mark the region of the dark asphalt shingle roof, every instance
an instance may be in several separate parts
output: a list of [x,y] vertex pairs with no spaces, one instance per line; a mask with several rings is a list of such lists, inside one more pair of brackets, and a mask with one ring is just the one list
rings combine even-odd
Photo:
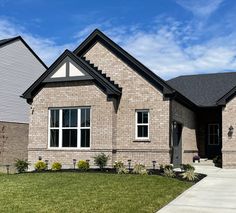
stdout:
[[216,106],[216,102],[230,90],[234,87],[236,86],[236,72],[230,72],[226,73],[204,74],[195,75],[181,76],[168,80],[167,83],[183,95],[189,99],[194,103],[199,106]]

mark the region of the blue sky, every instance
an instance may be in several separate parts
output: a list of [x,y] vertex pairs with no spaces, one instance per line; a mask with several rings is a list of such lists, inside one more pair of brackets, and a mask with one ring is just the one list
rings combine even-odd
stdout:
[[163,78],[166,79],[180,75],[202,73],[209,73],[229,71],[236,71],[236,0],[148,0],[144,1],[138,0],[121,0],[117,1],[105,0],[92,0],[88,1],[70,0],[0,0],[0,38],[12,37],[20,34],[42,59],[49,65],[67,48],[73,51],[96,27],[101,30],[135,57]]

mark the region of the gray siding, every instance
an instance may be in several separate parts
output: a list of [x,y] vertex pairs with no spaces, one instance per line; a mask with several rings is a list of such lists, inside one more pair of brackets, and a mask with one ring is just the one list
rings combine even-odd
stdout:
[[27,104],[25,99],[20,98],[20,95],[41,75],[45,70],[45,68],[35,57],[21,41],[19,40],[12,43],[1,47],[0,50],[0,121],[17,122],[24,123],[28,123],[29,111],[29,105]]

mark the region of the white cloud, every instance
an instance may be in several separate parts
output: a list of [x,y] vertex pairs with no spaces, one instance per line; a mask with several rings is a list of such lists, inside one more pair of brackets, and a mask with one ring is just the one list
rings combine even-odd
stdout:
[[74,44],[69,44],[57,45],[53,39],[50,39],[37,36],[30,33],[25,29],[21,26],[19,26],[6,19],[1,18],[0,21],[0,39],[3,39],[12,37],[20,35],[39,56],[45,63],[49,65],[67,48],[74,48]]
[[203,73],[220,72],[230,70],[236,70],[236,32],[232,32],[224,36],[212,37],[202,41],[197,35],[191,22],[178,22],[172,18],[164,17],[164,22],[159,17],[159,22],[155,21],[150,23],[150,26],[146,26],[146,31],[140,25],[130,26],[114,26],[109,22],[101,24],[92,24],[80,31],[74,36],[75,42],[58,45],[54,40],[33,35],[22,27],[14,24],[8,20],[4,19],[0,19],[0,39],[21,35],[37,54],[49,65],[67,48],[73,50],[88,35],[97,27],[101,28],[105,33],[126,50],[161,77],[166,79],[180,75],[187,74]]
[[190,11],[196,16],[201,17],[205,17],[210,16],[213,12],[217,10],[220,5],[224,0],[176,0],[177,3],[184,8]]
[[[235,60],[236,50],[236,33],[232,33],[226,36],[208,39],[208,40],[195,43],[187,42],[183,35],[184,33],[186,36],[186,28],[190,28],[187,25],[184,29],[182,26],[175,23],[174,26],[164,26],[157,29],[153,29],[149,31],[143,31],[138,29],[132,33],[128,31],[122,33],[119,39],[121,46],[147,66],[157,74],[166,79],[180,75],[186,74],[207,73],[221,72],[229,70],[236,70],[236,64]],[[190,33],[188,37],[192,37]]]

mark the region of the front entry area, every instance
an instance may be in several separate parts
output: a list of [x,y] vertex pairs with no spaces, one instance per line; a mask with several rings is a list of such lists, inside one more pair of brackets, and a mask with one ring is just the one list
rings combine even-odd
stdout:
[[207,127],[206,150],[206,152],[208,159],[212,159],[217,156],[220,155],[221,155],[221,144],[220,129],[220,125],[219,123],[216,123],[212,124],[208,124]]
[[220,108],[210,108],[206,109],[202,109],[198,111],[198,115],[197,116],[198,118],[197,123],[198,121],[197,134],[197,139],[199,154],[201,158],[213,159],[217,156],[221,156],[222,142],[222,109]]

